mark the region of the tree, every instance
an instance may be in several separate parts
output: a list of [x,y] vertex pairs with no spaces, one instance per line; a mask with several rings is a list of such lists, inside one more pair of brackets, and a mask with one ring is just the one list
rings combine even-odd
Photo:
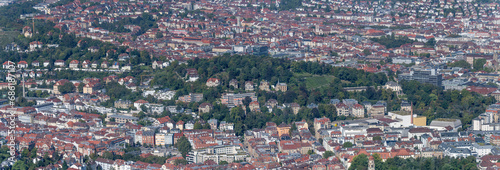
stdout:
[[242,102],[244,106],[245,105],[247,108],[249,105],[252,101],[252,99],[248,96],[246,96]]
[[163,38],[163,34],[161,32],[157,32],[155,36],[157,37],[155,38],[161,39],[159,38]]
[[483,70],[483,67],[486,62],[486,59],[475,59],[473,62],[474,71],[475,70]]
[[220,160],[219,165],[227,165],[229,163],[226,161],[221,161]]
[[349,148],[353,147],[353,144],[350,142],[347,142],[343,143],[343,145],[344,148]]
[[364,48],[363,53],[366,57],[367,56],[373,54],[369,51],[371,50],[365,49]]
[[64,94],[65,93],[70,93],[75,92],[75,88],[74,84],[70,82],[67,82],[65,83],[59,87],[58,88],[59,92]]
[[367,169],[368,165],[368,157],[364,154],[360,154],[354,157],[350,167],[349,166],[349,170],[362,170]]
[[66,161],[63,161],[62,170],[67,170],[68,169],[68,165],[67,165]]
[[83,89],[85,85],[84,83],[80,83],[78,86],[78,91],[79,93],[83,93]]
[[312,150],[308,150],[307,154],[310,155],[314,154],[314,151]]
[[428,40],[425,44],[425,46],[433,48],[435,46],[436,42],[435,38],[432,38]]
[[194,124],[194,129],[203,129],[203,125],[202,127],[201,123],[197,122]]
[[177,159],[174,161],[174,165],[177,165],[175,166],[180,165],[186,165],[188,163],[186,159]]
[[381,136],[376,136],[372,138],[374,139],[372,140],[381,141],[382,140]]
[[20,161],[16,161],[12,167],[13,170],[26,170],[27,168],[26,163],[25,165],[24,161],[18,160]]
[[62,37],[61,41],[61,45],[67,47],[71,48],[75,47],[77,42],[76,43],[75,36],[71,34],[66,34]]
[[335,155],[334,154],[332,151],[325,151],[323,155],[323,158],[327,159],[328,158]]
[[386,48],[395,48],[408,43],[411,43],[416,42],[410,39],[406,36],[400,37],[401,36],[395,37],[393,33],[391,36],[383,36],[379,38],[371,38],[372,41],[379,43],[382,45],[386,46]]
[[461,60],[448,64],[449,67],[457,67],[469,69],[471,68],[471,64],[469,63],[465,60]]
[[292,125],[289,131],[289,135],[290,134],[295,131],[297,130],[297,128],[295,124],[296,123],[292,123]]
[[140,106],[141,111],[147,112],[148,110],[148,109],[144,104]]
[[192,147],[190,143],[186,137],[184,136],[182,136],[177,142],[175,145],[175,146],[181,153],[184,158],[186,158],[187,153],[191,151],[192,149]]

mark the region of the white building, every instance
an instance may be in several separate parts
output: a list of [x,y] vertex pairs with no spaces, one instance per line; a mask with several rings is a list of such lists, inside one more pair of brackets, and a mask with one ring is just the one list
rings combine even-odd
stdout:
[[367,134],[366,129],[368,128],[365,126],[341,126],[340,129],[341,132],[343,137],[353,137],[357,135],[364,135],[366,136]]
[[390,123],[390,126],[393,127],[408,127],[412,125],[412,116],[411,112],[403,111],[395,111],[391,112],[388,112],[388,117],[389,115],[392,119],[397,121],[398,122],[394,122]]

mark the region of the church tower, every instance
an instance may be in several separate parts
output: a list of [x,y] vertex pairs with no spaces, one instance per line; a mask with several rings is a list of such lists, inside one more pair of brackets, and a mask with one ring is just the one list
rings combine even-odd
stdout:
[[374,160],[373,156],[370,156],[369,159],[368,166],[368,170],[375,170],[375,167]]

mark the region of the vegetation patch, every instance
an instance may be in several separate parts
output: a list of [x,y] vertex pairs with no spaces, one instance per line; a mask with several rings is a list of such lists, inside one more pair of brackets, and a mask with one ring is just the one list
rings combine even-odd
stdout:
[[20,35],[20,32],[16,31],[0,31],[0,48],[2,51],[4,47],[9,44],[13,42],[14,42],[15,38],[19,35]]

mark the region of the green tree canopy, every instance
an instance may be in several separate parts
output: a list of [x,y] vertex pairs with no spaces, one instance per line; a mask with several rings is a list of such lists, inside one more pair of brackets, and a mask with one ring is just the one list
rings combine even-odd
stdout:
[[349,148],[353,147],[353,144],[350,142],[347,142],[343,143],[343,145],[344,148]]
[[355,156],[352,161],[351,166],[350,165],[349,170],[363,170],[367,169],[368,165],[368,157],[364,154],[360,154],[356,156]]
[[461,60],[451,63],[448,64],[449,67],[457,67],[469,69],[471,68],[471,64],[469,63],[465,60]]
[[178,138],[177,144],[176,142],[175,146],[181,153],[184,158],[186,158],[187,153],[191,151],[192,149],[192,147],[188,139],[184,136],[182,136],[179,140]]
[[330,157],[335,155],[334,154],[332,151],[325,151],[323,155],[323,159],[324,157],[325,159]]
[[66,93],[70,93],[75,92],[75,88],[76,89],[73,83],[69,82],[67,82],[65,83],[59,87],[58,88],[59,92],[63,94]]

